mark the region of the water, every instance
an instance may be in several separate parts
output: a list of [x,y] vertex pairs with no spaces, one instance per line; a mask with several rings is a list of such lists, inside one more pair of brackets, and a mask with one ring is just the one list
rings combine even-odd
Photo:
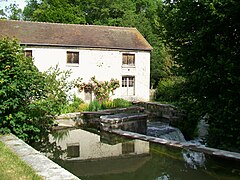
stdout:
[[159,122],[148,122],[147,127],[147,134],[148,136],[152,136],[168,140],[172,140],[182,142],[186,142],[186,141],[183,135],[179,129],[172,127],[165,123]]
[[57,131],[44,140],[41,144],[41,151],[63,167],[82,179],[107,180],[167,180],[171,179],[196,180],[201,180],[224,179],[235,180],[240,179],[240,166],[239,162],[210,157],[202,153],[165,146],[136,139],[128,139],[112,134],[99,132],[99,134],[93,133],[80,129],[73,129],[69,130],[65,130]]

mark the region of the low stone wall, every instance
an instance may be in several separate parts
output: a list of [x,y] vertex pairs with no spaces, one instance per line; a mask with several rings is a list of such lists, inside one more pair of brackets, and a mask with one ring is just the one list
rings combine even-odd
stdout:
[[201,152],[205,154],[210,154],[208,155],[219,157],[221,158],[234,160],[240,162],[240,153],[227,151],[213,148],[207,147],[203,145],[196,144],[189,142],[183,142],[168,140],[154,137],[132,132],[120,130],[121,129],[115,129],[117,130],[112,130],[111,133],[113,133],[126,137],[131,138],[138,139],[151,142],[168,146],[178,148],[187,149],[192,150],[197,152]]
[[33,170],[45,180],[79,180],[79,178],[69,172],[60,166],[49,159],[41,153],[36,150],[18,138],[12,134],[8,135],[0,136],[0,141],[1,141],[14,152],[24,161],[31,167],[33,168]]
[[174,106],[169,104],[163,104],[156,102],[134,102],[133,104],[137,106],[143,107],[146,110],[143,112],[148,113],[149,118],[151,119],[151,118],[155,119],[155,118],[159,119],[160,117],[161,121],[170,122],[171,122],[182,119],[185,117],[186,113],[187,112],[181,111]]
[[111,131],[110,132],[114,129],[119,129],[127,131],[135,132],[139,133],[146,134],[147,130],[147,115],[145,114],[132,114],[118,113],[120,114],[113,115],[109,115],[101,116],[100,118],[101,130],[107,131]]

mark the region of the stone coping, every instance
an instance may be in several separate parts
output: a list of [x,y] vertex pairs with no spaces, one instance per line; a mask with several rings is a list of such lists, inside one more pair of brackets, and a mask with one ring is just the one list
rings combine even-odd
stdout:
[[155,143],[166,145],[173,147],[180,148],[184,149],[184,148],[192,150],[199,152],[203,152],[203,153],[222,158],[236,160],[236,161],[240,161],[240,153],[227,151],[213,148],[207,147],[203,145],[200,145],[194,144],[190,142],[184,142],[172,141],[145,135],[127,131],[125,131],[118,129],[114,129],[116,130],[111,130],[110,133],[113,133],[127,137],[138,139]]
[[44,179],[47,180],[79,180],[79,178],[69,172],[51,160],[49,159],[41,153],[30,146],[23,141],[12,134],[8,134],[10,135],[6,135],[0,136],[0,141],[1,141],[14,152],[24,161],[31,167],[32,167],[34,171]]
[[146,121],[148,116],[147,114],[137,113],[125,114],[127,113],[120,113],[118,114],[110,115],[100,116],[100,121],[104,123],[108,123],[113,124],[121,122],[134,121],[141,119],[146,119]]

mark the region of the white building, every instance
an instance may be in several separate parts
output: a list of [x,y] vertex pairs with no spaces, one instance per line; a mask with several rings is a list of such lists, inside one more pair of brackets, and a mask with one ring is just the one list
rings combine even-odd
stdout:
[[[129,100],[149,101],[150,73],[150,53],[152,48],[136,28],[114,27],[106,26],[84,25],[77,25],[50,23],[19,21],[4,20],[0,20],[0,37],[13,37],[19,39],[20,43],[25,47],[26,55],[32,56],[34,60],[34,63],[40,71],[46,71],[49,67],[58,65],[63,70],[72,70],[71,79],[75,79],[79,77],[83,78],[83,82],[88,82],[94,75],[98,81],[109,81],[111,78],[118,79],[120,83],[120,87],[114,91],[115,95],[111,98],[123,98]],[[80,95],[83,100],[89,100],[89,94],[82,92]]]

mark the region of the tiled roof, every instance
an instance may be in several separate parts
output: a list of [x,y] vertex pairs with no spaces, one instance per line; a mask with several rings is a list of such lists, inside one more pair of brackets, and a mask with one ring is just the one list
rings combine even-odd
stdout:
[[86,25],[67,24],[49,23],[38,22],[22,21],[4,20],[0,20],[0,37],[6,37],[4,36],[13,37],[19,39],[21,44],[30,45],[36,45],[59,46],[73,46],[77,47],[98,48],[122,49],[129,50],[151,50],[152,48],[146,40],[140,33],[136,28],[116,27],[108,26]]

